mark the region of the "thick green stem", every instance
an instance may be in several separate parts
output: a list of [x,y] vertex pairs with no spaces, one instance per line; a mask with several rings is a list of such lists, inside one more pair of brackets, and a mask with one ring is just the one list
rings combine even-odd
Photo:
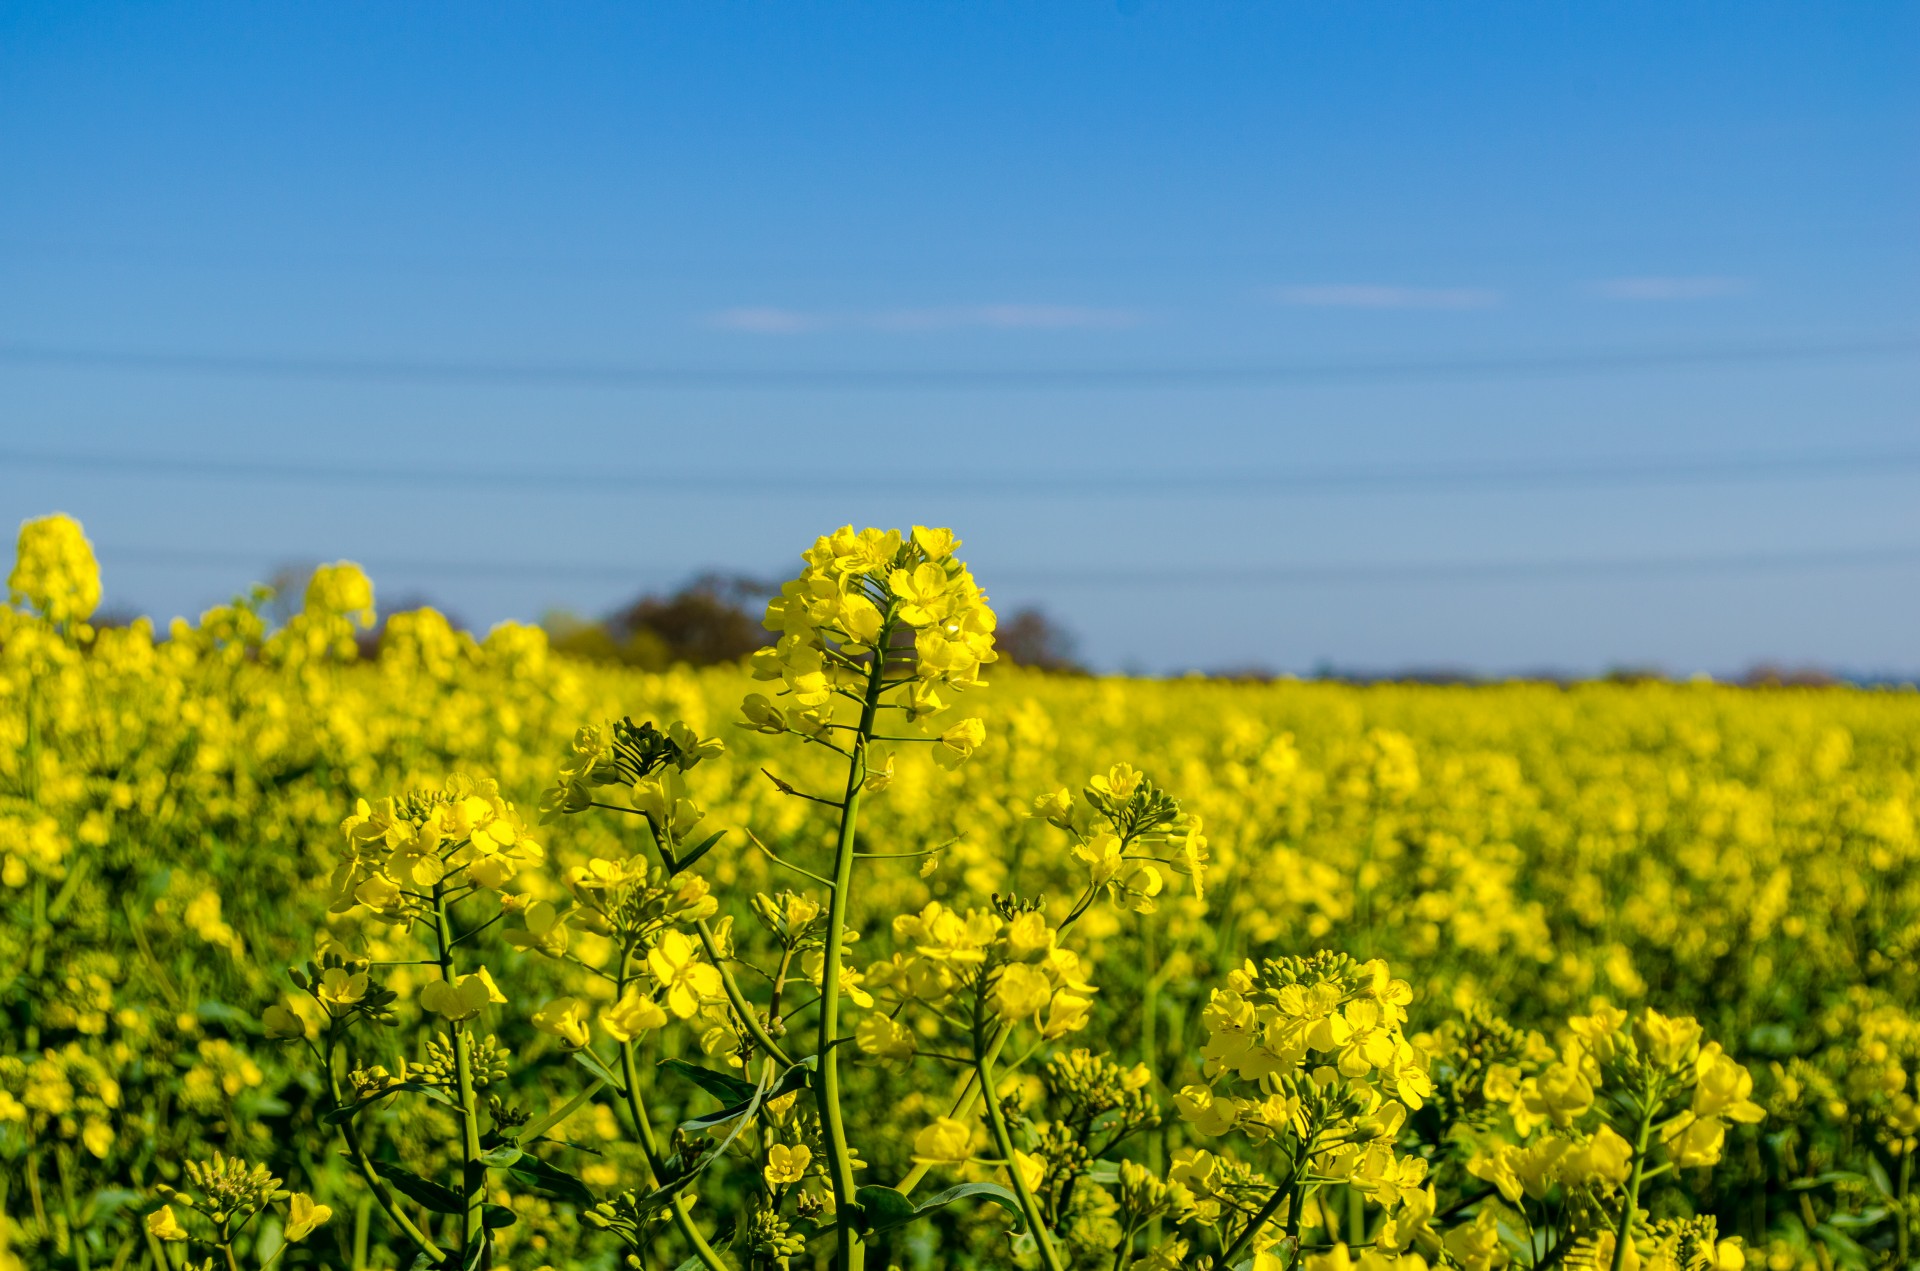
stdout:
[[1288,1230],[1295,1243],[1295,1255],[1298,1250],[1298,1229],[1308,1190],[1299,1181],[1305,1173],[1317,1143],[1317,1132],[1304,1141],[1286,1182],[1278,1186],[1230,1246],[1224,1250],[1220,1263],[1223,1267],[1231,1267],[1239,1254],[1253,1243],[1261,1231],[1291,1194],[1295,1200],[1289,1212]]
[[[626,1103],[635,1126],[636,1135],[649,1168],[651,1185],[657,1188],[665,1182],[664,1162],[660,1155],[657,1137],[639,1093],[637,1066],[631,1040],[621,1044],[621,1061]],[[691,1246],[702,1265],[712,1271],[727,1271],[726,1265],[699,1230],[690,1213],[691,1201],[683,1194],[676,1194],[671,1203],[671,1211],[676,1226]]]
[[[457,1021],[451,1027],[455,1063],[456,1091],[462,1123],[463,1193],[464,1207],[461,1250],[464,1265],[473,1265],[473,1249],[486,1240],[484,1214],[487,1168],[481,1157],[479,1118],[472,1073],[472,1029]],[[443,980],[450,986],[456,983],[452,954],[454,940],[444,884],[436,883],[434,888],[437,958]]]
[[[389,1220],[435,1263],[444,1260],[444,1251],[403,1213],[397,1198],[370,1158],[359,1135],[352,1115],[338,1121],[343,1139],[354,1162],[368,1183],[371,1193]],[[330,1091],[335,1109],[346,1106],[330,1055],[326,1065]]]
[[[1293,1191],[1291,1181],[1285,1185],[1277,1186],[1267,1200],[1248,1222],[1238,1237],[1224,1251],[1220,1261],[1223,1266],[1231,1267],[1240,1253],[1253,1241]],[[1301,1205],[1295,1204],[1293,1212],[1297,1214]]]
[[1023,1213],[1026,1218],[1047,1271],[1064,1271],[1064,1266],[1054,1246],[1042,1212],[1026,1181],[1015,1154],[1015,1149],[995,1089],[992,1062],[982,1044],[985,1040],[976,1028],[975,1043],[975,1071],[981,1089],[986,1093],[985,1104],[987,1119],[998,1150],[1006,1163],[1006,1169]]
[[885,623],[874,647],[858,728],[853,739],[836,845],[822,972],[817,1048],[818,1071],[814,1087],[838,1219],[835,1230],[838,1271],[864,1271],[865,1249],[858,1227],[857,1186],[841,1108],[838,1069],[840,982],[844,951],[844,937],[855,856],[859,810],[866,773],[866,755],[883,686],[884,650],[888,647],[892,626]]
[[1611,1271],[1623,1271],[1628,1243],[1637,1211],[1639,1190],[1645,1174],[1645,1160],[1655,1114],[1659,1101],[1650,1091],[1642,1114],[1636,1141],[1630,1175],[1615,1233],[1615,1245],[1611,1261]]

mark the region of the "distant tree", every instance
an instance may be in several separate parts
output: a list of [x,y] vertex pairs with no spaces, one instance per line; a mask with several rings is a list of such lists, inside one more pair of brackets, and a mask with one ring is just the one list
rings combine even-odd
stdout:
[[1753,665],[1740,678],[1739,683],[1747,687],[1787,688],[1832,687],[1842,683],[1841,677],[1830,670],[1817,666],[1793,666],[1769,662]]
[[736,661],[765,645],[770,637],[760,623],[766,601],[777,590],[765,582],[739,575],[705,573],[669,595],[643,595],[598,622],[563,613],[550,614],[545,621],[554,648],[570,655],[659,671],[678,663],[700,666]]
[[1003,657],[1022,667],[1059,673],[1083,675],[1088,671],[1078,660],[1077,641],[1071,633],[1041,609],[1029,606],[1019,609],[998,624],[995,634],[996,648]]

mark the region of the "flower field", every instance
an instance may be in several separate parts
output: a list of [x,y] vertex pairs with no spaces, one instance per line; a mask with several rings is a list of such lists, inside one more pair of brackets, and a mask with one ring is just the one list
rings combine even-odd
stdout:
[[185,623],[93,629],[99,576],[78,525],[56,516],[23,528],[0,648],[0,1268],[1187,1268],[1330,1271],[1913,1266],[1919,1256],[1920,694],[1655,683],[1439,687],[1048,677],[994,659],[991,561],[960,563],[945,531],[836,533],[812,545],[768,617],[768,649],[741,667],[651,675],[561,659],[531,626],[469,636],[429,609],[387,616],[377,659],[355,644],[375,618],[372,584],[351,564],[320,569],[296,617],[269,630],[259,592]]

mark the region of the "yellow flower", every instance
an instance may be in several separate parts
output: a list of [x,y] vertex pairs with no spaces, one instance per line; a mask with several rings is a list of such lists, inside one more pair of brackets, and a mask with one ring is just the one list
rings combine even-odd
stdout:
[[698,959],[698,952],[693,940],[680,930],[668,930],[648,954],[647,965],[652,974],[666,992],[668,1009],[679,1019],[688,1019],[698,1012],[703,1001],[719,997],[724,993],[724,983],[718,969]]
[[1077,1031],[1085,1027],[1089,1020],[1092,1002],[1089,998],[1068,989],[1061,989],[1053,995],[1040,1027],[1041,1036],[1048,1040],[1055,1040],[1067,1033]]
[[919,1131],[913,1144],[913,1158],[916,1163],[935,1165],[959,1165],[971,1159],[973,1133],[970,1127],[952,1118],[941,1117]]
[[1047,1165],[1045,1156],[1030,1154],[1016,1149],[1014,1153],[1015,1166],[1021,1179],[1029,1191],[1038,1191],[1044,1181]]
[[1667,1145],[1676,1165],[1681,1168],[1692,1168],[1716,1164],[1721,1158],[1726,1131],[1726,1123],[1714,1118],[1691,1121],[1674,1129],[1667,1137]]
[[769,1149],[768,1160],[763,1172],[766,1183],[775,1186],[801,1182],[812,1159],[812,1151],[804,1145],[789,1146],[777,1144]]
[[1230,1097],[1220,1097],[1209,1087],[1195,1084],[1186,1086],[1175,1095],[1175,1104],[1183,1119],[1193,1126],[1198,1133],[1210,1137],[1217,1137],[1226,1133],[1237,1123],[1241,1109],[1237,1100]]
[[507,1000],[484,967],[474,973],[457,977],[454,981],[434,980],[420,990],[419,1001],[422,1008],[456,1022],[472,1018],[489,1004],[504,1004]]
[[968,718],[955,724],[943,732],[933,748],[935,761],[944,768],[955,769],[965,762],[985,740],[986,732],[984,723],[979,718]]
[[1765,1118],[1764,1109],[1750,1099],[1754,1082],[1747,1069],[1726,1055],[1718,1043],[1711,1043],[1702,1048],[1695,1065],[1696,1081],[1691,1110],[1696,1117],[1703,1119],[1717,1117],[1740,1123],[1757,1123]]
[[263,1031],[269,1039],[286,1040],[304,1037],[306,1033],[305,1023],[293,1011],[283,1004],[275,1002],[265,1010],[262,1017]]
[[1521,1101],[1529,1113],[1550,1119],[1553,1124],[1564,1129],[1593,1105],[1594,1095],[1593,1087],[1576,1068],[1565,1064],[1556,1064],[1547,1068],[1535,1082],[1530,1082],[1521,1095]]
[[1648,1007],[1634,1022],[1635,1041],[1653,1062],[1664,1068],[1675,1068],[1687,1061],[1701,1037],[1701,1025],[1692,1017],[1668,1017]]
[[304,599],[304,612],[309,615],[347,617],[363,628],[371,627],[375,617],[373,585],[364,572],[357,564],[343,561],[316,567],[308,582]]
[[[332,967],[323,972],[315,993],[319,1000],[331,1008],[342,1008],[358,1003],[364,999],[369,983],[368,975],[364,972],[348,972],[344,967]],[[335,1014],[341,1013],[336,1009]]]
[[917,1040],[912,1030],[904,1024],[883,1014],[869,1014],[855,1028],[855,1043],[862,1052],[882,1060],[898,1063],[913,1057],[917,1050]]
[[545,1005],[535,1012],[532,1021],[537,1029],[560,1038],[575,1049],[586,1046],[590,1038],[585,1005],[577,998],[561,997]]
[[1571,1182],[1598,1182],[1604,1190],[1612,1190],[1624,1184],[1629,1176],[1634,1146],[1608,1126],[1602,1125],[1589,1142],[1571,1149],[1563,1156],[1560,1175]]
[[642,1033],[664,1027],[668,1021],[668,1015],[658,1004],[635,987],[630,985],[618,1002],[604,1009],[599,1018],[604,1031],[616,1041],[625,1042]]
[[162,1241],[180,1242],[188,1240],[188,1233],[180,1222],[171,1205],[166,1205],[146,1216],[146,1228],[149,1233]]
[[1013,963],[1002,970],[990,994],[990,1006],[998,1017],[1009,1022],[1019,1022],[1035,1016],[1046,1007],[1052,997],[1053,985],[1043,970],[1021,963]]
[[294,1193],[289,1200],[289,1215],[283,1236],[289,1243],[301,1241],[314,1230],[328,1222],[333,1213],[329,1206],[315,1204],[307,1193]]
[[7,581],[13,601],[37,610],[53,623],[85,622],[97,608],[101,594],[98,566],[91,547],[78,521],[58,513],[23,523],[19,532],[16,561]]
[[952,609],[952,601],[949,592],[950,581],[945,570],[937,564],[928,562],[919,565],[912,571],[894,569],[888,581],[888,589],[899,602],[897,612],[901,620],[915,627],[927,627],[941,622]]
[[537,951],[556,957],[565,953],[570,943],[570,930],[566,918],[550,901],[538,900],[525,907],[522,918],[525,928],[506,932],[506,937],[509,943],[522,950]]

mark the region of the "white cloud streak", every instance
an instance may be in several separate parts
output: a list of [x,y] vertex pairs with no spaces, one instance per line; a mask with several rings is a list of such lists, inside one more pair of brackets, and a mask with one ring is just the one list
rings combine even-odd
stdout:
[[1607,300],[1634,302],[1663,302],[1708,299],[1738,294],[1749,289],[1750,283],[1746,279],[1718,276],[1639,276],[1599,280],[1589,284],[1588,289],[1592,294]]
[[931,332],[970,329],[1005,330],[1115,330],[1139,326],[1145,317],[1139,310],[1067,305],[1004,303],[997,304],[860,311],[799,310],[764,306],[730,308],[707,316],[706,325],[724,330],[758,335],[795,335],[834,330],[854,330],[900,332]]
[[1378,310],[1475,310],[1495,307],[1503,301],[1500,292],[1484,288],[1428,288],[1378,284],[1319,284],[1282,287],[1271,294],[1281,303],[1295,306]]

